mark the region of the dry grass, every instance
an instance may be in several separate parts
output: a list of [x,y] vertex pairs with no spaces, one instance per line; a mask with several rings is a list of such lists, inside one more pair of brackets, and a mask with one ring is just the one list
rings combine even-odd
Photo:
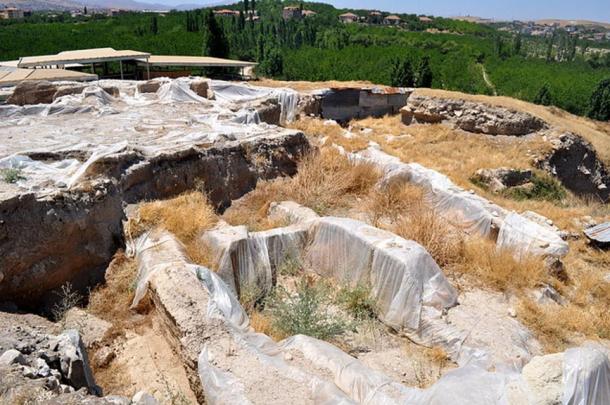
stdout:
[[291,128],[305,132],[308,136],[320,142],[324,140],[326,144],[330,145],[335,144],[343,147],[346,151],[351,152],[361,150],[368,146],[368,141],[357,134],[352,134],[346,135],[346,130],[338,125],[331,125],[325,124],[323,120],[305,117],[288,125]]
[[192,239],[198,235],[201,231],[213,227],[217,221],[217,217],[214,209],[209,202],[205,195],[199,192],[190,192],[169,200],[157,201],[144,203],[139,206],[139,214],[136,222],[139,229],[151,229],[155,227],[161,227],[172,233],[182,241],[187,241]]
[[380,227],[387,221],[393,224],[407,213],[418,209],[423,203],[424,192],[422,188],[413,185],[405,184],[391,184],[381,189],[375,188],[369,194],[362,205],[362,209],[365,211],[369,221],[373,226]]
[[480,95],[471,95],[463,93],[440,90],[424,89],[418,89],[414,94],[448,98],[461,99],[478,102],[482,102],[507,108],[527,112],[536,116],[547,122],[560,131],[569,131],[580,135],[592,143],[601,158],[608,164],[610,164],[610,132],[608,131],[607,124],[574,115],[554,107],[547,107],[530,103],[507,97],[496,97]]
[[[329,81],[319,82],[297,81],[281,81],[263,78],[260,80],[249,82],[250,85],[256,86],[276,88],[291,88],[297,91],[307,91],[331,88],[353,88],[372,87],[373,83],[366,81]],[[387,87],[385,86],[376,86],[379,87]]]
[[610,266],[610,252],[596,249],[588,246],[582,242],[572,243],[572,250],[564,261],[569,274],[570,284],[562,286],[561,291],[568,302],[564,305],[539,305],[530,299],[524,298],[521,303],[518,314],[521,320],[533,330],[549,351],[561,351],[571,345],[580,343],[582,339],[610,339],[610,317],[608,313],[610,306],[610,284],[605,278],[606,273]]
[[262,333],[272,338],[273,340],[278,341],[282,340],[288,337],[283,333],[273,326],[273,321],[272,317],[268,314],[255,309],[248,313],[250,320],[250,326],[257,332]]
[[106,282],[92,291],[90,295],[87,310],[94,315],[110,322],[116,326],[120,326],[125,323],[129,323],[134,314],[130,309],[135,290],[135,282],[137,274],[137,265],[134,259],[129,258],[120,250],[116,255],[106,271]]
[[325,148],[318,152],[312,153],[303,159],[299,166],[298,174],[293,177],[259,183],[256,189],[235,204],[225,212],[223,219],[232,224],[237,225],[245,224],[252,230],[269,229],[278,223],[267,219],[267,212],[270,202],[291,200],[311,208],[321,215],[326,215],[342,208],[347,208],[369,193],[380,177],[380,173],[371,165],[353,164],[348,159],[333,148]]
[[186,253],[193,262],[208,267],[212,264],[210,252],[200,245],[198,238],[201,232],[212,228],[217,223],[218,218],[214,209],[205,195],[196,191],[183,194],[173,199],[142,203],[138,208],[137,216],[129,219],[127,232],[133,239],[149,230],[157,228],[163,228],[175,235],[184,245]]
[[464,255],[463,262],[457,271],[470,276],[484,285],[503,292],[509,291],[522,293],[529,289],[533,288],[548,280],[549,278],[542,259],[538,257],[521,255],[518,260],[512,251],[504,249],[498,250],[494,242],[484,239],[477,239],[473,238],[464,243]]
[[[543,153],[550,146],[539,134],[521,138],[509,137],[495,137],[479,134],[471,134],[455,130],[444,125],[418,125],[404,126],[398,117],[386,117],[381,119],[370,118],[351,122],[354,132],[359,134],[360,142],[372,140],[380,144],[384,151],[399,158],[404,162],[416,162],[447,175],[455,184],[465,189],[475,189],[478,194],[510,210],[524,211],[528,210],[543,213],[562,229],[580,231],[575,226],[573,219],[589,215],[601,221],[610,215],[610,206],[581,199],[569,194],[567,198],[559,203],[555,202],[531,200],[517,201],[483,189],[472,183],[470,179],[477,169],[486,168],[511,167],[525,169],[533,169],[533,158]],[[373,129],[371,133],[364,135],[363,128]]]

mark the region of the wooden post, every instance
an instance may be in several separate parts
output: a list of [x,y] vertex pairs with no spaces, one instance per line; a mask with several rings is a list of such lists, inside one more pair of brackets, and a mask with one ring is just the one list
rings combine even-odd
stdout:
[[91,73],[94,74],[95,74],[94,63],[92,63],[91,66]]
[[120,77],[122,81],[124,79],[123,70],[122,60],[119,60],[120,70]]
[[150,76],[149,61],[149,57],[147,57],[146,60],[147,75],[147,79],[150,80]]

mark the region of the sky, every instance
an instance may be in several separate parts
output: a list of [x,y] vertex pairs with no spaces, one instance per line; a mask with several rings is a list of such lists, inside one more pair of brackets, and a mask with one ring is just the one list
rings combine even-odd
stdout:
[[363,0],[319,0],[341,8],[363,8],[367,9],[374,8],[387,11],[422,14],[448,17],[469,15],[474,16],[506,20],[526,20],[550,18],[567,19],[581,19],[606,22],[610,22],[610,0],[408,0],[404,1],[384,0],[367,1]]

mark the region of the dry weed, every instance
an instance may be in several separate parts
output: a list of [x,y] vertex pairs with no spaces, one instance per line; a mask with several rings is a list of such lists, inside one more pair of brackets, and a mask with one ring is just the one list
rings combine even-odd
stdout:
[[202,230],[209,229],[215,225],[217,221],[217,217],[214,209],[209,202],[205,195],[199,192],[190,192],[168,200],[150,202],[141,204],[138,211],[138,216],[135,220],[132,237],[135,237],[144,230],[151,229],[155,227],[162,227],[175,235],[179,239],[184,242],[192,239],[198,235]]
[[338,125],[330,125],[326,124],[320,119],[304,118],[294,122],[289,125],[290,128],[302,131],[311,137],[320,141],[324,140],[324,143],[328,145],[339,145],[349,152],[365,149],[368,145],[368,140],[356,134],[351,134],[346,137],[346,130]]
[[267,212],[270,202],[291,200],[311,208],[321,215],[326,215],[341,208],[346,208],[357,203],[358,198],[362,198],[370,192],[380,177],[380,172],[370,165],[354,164],[333,148],[326,148],[318,152],[313,153],[304,158],[300,164],[298,173],[292,178],[278,179],[259,183],[256,189],[237,202],[224,213],[223,218],[232,225],[247,225],[250,230],[270,229],[279,223],[267,219]]
[[393,223],[397,221],[408,212],[423,203],[423,199],[424,193],[422,188],[412,185],[394,183],[382,189],[375,189],[370,193],[362,205],[362,209],[366,214],[370,223],[375,226],[380,226],[386,222]]
[[512,250],[504,249],[498,250],[495,243],[485,239],[471,238],[464,245],[464,261],[458,269],[460,273],[472,276],[484,285],[502,291],[522,292],[527,289],[535,287],[547,280],[548,276],[542,258],[522,254],[518,259]]

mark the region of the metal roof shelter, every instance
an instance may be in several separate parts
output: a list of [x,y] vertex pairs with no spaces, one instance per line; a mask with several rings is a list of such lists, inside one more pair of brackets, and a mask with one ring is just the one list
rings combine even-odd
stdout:
[[124,79],[123,70],[123,61],[134,61],[138,64],[146,66],[147,75],[150,79],[150,66],[210,67],[234,67],[242,69],[258,65],[256,63],[202,56],[156,55],[144,52],[129,50],[116,50],[112,48],[96,48],[92,49],[66,51],[53,55],[33,56],[20,58],[17,63],[17,67],[22,68],[42,68],[46,69],[56,67],[60,68],[90,64],[93,72],[95,63],[115,62],[119,62],[121,78]]
[[13,86],[25,80],[67,81],[89,81],[98,80],[98,75],[73,71],[61,69],[23,69],[5,66],[0,66],[0,87]]
[[85,64],[114,61],[145,59],[150,57],[150,53],[128,50],[116,50],[112,48],[97,48],[82,50],[66,51],[53,55],[22,57],[19,61],[18,67],[22,68],[27,67],[40,67],[62,65],[77,63]]
[[240,67],[238,68],[252,67],[257,65],[257,63],[226,59],[203,56],[189,56],[167,55],[152,55],[146,60],[139,60],[140,63],[148,63],[152,66],[183,66],[206,67]]
[[92,70],[95,63],[118,61],[121,73],[121,78],[123,78],[123,69],[122,62],[126,60],[147,60],[152,56],[148,53],[130,50],[116,50],[112,48],[95,48],[91,49],[68,51],[64,51],[54,55],[23,57],[19,59],[18,67],[23,68],[34,68],[59,66],[63,66],[76,63],[81,64],[91,64]]

